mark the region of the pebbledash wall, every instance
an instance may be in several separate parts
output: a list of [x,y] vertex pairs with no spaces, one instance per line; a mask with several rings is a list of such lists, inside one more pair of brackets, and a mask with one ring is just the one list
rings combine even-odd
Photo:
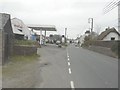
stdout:
[[1,46],[0,44],[1,47],[0,48],[2,48],[1,51],[3,52],[0,52],[2,55],[0,57],[2,57],[2,61],[1,59],[2,63],[3,64],[9,60],[9,58],[13,53],[13,49],[14,35],[12,31],[11,21],[10,16],[9,14],[1,13],[0,14],[0,39],[1,37],[0,42]]

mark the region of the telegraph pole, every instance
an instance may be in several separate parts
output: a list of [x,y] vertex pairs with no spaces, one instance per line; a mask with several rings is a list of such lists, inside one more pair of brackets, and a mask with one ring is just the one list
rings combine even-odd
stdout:
[[67,36],[67,28],[65,28],[65,44],[67,40],[66,34]]
[[120,2],[119,0],[118,7],[118,31],[120,34]]

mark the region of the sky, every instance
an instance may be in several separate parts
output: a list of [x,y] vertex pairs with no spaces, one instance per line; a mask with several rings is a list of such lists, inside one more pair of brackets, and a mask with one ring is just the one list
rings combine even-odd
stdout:
[[99,33],[105,29],[102,27],[107,27],[110,25],[116,26],[117,24],[117,8],[106,14],[103,14],[103,8],[111,2],[113,0],[0,0],[0,12],[5,13],[11,14],[11,18],[15,18],[14,17],[21,19],[25,24],[31,24],[50,25],[55,25],[57,30],[57,32],[47,32],[48,36],[50,34],[58,34],[63,35],[64,33],[64,29],[67,28],[67,36],[71,38],[74,38],[78,36],[78,35],[82,35],[87,30],[89,30],[89,26],[90,26],[88,22],[88,18],[94,18],[94,31]]

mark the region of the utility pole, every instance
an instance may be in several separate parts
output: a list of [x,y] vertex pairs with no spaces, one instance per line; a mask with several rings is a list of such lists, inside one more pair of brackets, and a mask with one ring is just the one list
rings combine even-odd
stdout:
[[120,34],[120,2],[119,0],[118,7],[118,31]]
[[93,18],[89,18],[88,21],[89,24],[90,22],[90,28],[92,34],[93,31]]
[[67,36],[67,28],[65,28],[65,44],[67,40],[66,34]]

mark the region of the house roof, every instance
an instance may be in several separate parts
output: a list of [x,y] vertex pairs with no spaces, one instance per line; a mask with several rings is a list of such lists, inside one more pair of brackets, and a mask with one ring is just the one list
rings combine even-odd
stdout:
[[53,25],[27,25],[29,29],[30,28],[37,30],[42,30],[45,31],[43,30],[50,31],[57,31],[55,26]]
[[115,30],[117,29],[113,28],[106,28],[106,30],[101,33],[98,37],[98,40],[103,40],[105,36],[106,37],[109,33],[113,32],[116,33],[120,36],[120,33]]

